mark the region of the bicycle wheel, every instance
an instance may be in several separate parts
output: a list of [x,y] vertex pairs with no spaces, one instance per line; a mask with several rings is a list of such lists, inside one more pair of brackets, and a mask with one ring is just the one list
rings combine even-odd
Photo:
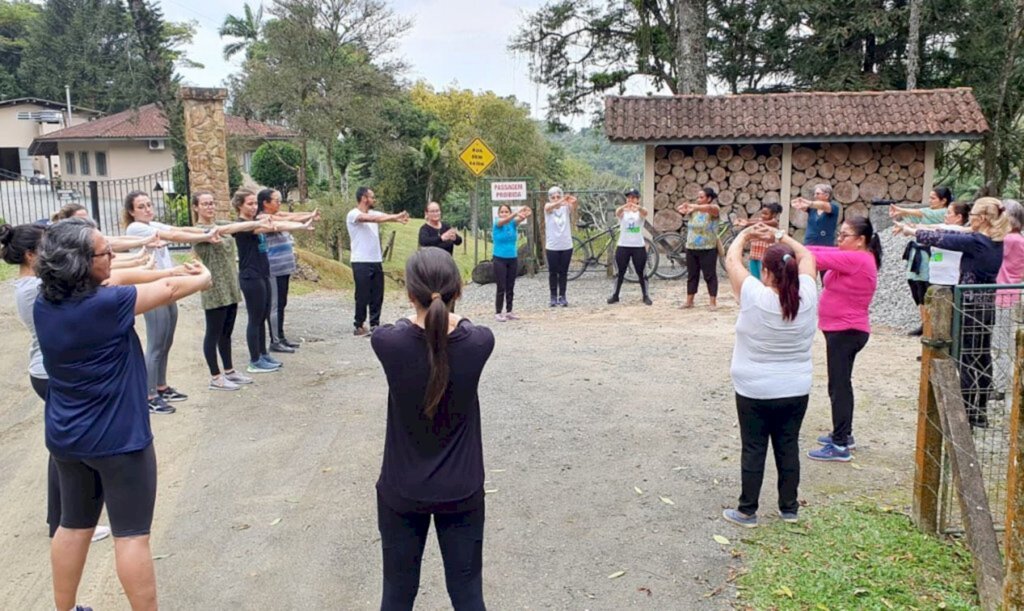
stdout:
[[[645,237],[645,248],[647,252],[647,260],[644,271],[644,277],[650,279],[656,272],[659,262],[658,248],[650,239]],[[631,265],[628,264],[625,275],[625,279],[631,283],[635,283],[639,282],[639,278]]]
[[589,242],[584,242],[574,236],[573,241],[573,249],[567,274],[567,280],[574,280],[579,278],[586,270],[592,259],[590,251]]
[[659,253],[659,262],[655,271],[658,277],[665,279],[676,279],[686,276],[686,265],[685,236],[677,233],[663,233],[654,238],[654,243]]

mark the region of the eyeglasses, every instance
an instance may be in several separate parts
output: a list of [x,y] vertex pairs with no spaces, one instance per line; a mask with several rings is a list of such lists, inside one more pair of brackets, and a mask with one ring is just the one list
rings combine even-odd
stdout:
[[849,237],[857,237],[857,235],[853,233],[846,233],[840,232],[837,236],[838,240],[840,241]]
[[112,257],[113,255],[112,247],[109,244],[105,250],[105,251],[98,253],[95,252],[91,253],[92,258],[103,257]]

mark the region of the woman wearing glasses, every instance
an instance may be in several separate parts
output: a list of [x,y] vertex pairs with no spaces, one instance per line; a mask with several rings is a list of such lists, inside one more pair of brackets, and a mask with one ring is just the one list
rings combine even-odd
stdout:
[[463,239],[455,228],[442,221],[442,213],[439,203],[431,201],[427,205],[425,211],[425,222],[419,230],[418,241],[420,247],[435,247],[443,249],[451,255],[455,246],[463,244]]
[[825,335],[829,394],[831,403],[833,432],[818,438],[821,448],[809,452],[808,457],[815,460],[849,462],[852,457],[850,451],[855,445],[852,430],[854,403],[852,376],[855,358],[867,343],[870,335],[869,308],[877,286],[877,272],[881,265],[882,255],[881,243],[867,217],[851,217],[843,223],[838,234],[836,247],[807,246],[816,259],[818,269],[824,271],[823,288],[819,301],[819,327]]

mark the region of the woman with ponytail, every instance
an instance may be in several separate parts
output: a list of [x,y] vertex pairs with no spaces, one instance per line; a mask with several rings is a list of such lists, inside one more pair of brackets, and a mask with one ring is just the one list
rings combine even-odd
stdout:
[[831,405],[833,428],[832,434],[819,436],[817,440],[823,447],[809,452],[808,456],[813,460],[849,462],[852,458],[851,451],[855,446],[852,430],[854,399],[852,376],[855,358],[868,342],[870,331],[869,309],[877,286],[877,272],[881,266],[882,250],[880,241],[868,217],[849,217],[842,225],[838,234],[836,247],[808,246],[816,259],[818,267],[825,272],[820,300],[819,327],[825,336],[828,377],[828,388]]
[[440,249],[425,247],[408,258],[405,269],[406,289],[416,313],[391,325],[382,325],[372,333],[371,344],[385,372],[389,388],[386,435],[382,468],[377,487],[378,524],[383,552],[383,578],[382,610],[412,609],[418,589],[422,553],[433,516],[445,569],[446,583],[452,606],[459,610],[483,610],[482,577],[482,550],[484,519],[484,476],[478,386],[482,371],[495,346],[492,332],[452,313],[455,302],[461,295],[461,277],[452,257]]
[[[969,232],[918,229],[915,233],[915,240],[922,245],[933,246],[962,253],[959,284],[996,284],[1004,253],[1004,239],[1011,229],[1011,224],[1000,200],[993,197],[984,197],[976,200],[969,213]],[[964,317],[961,333],[962,343],[960,369],[961,389],[972,427],[987,428],[987,404],[992,384],[992,356],[991,352],[992,330],[995,320],[995,294],[990,291],[965,291],[962,307],[971,314]]]
[[[736,340],[731,366],[741,437],[741,493],[737,509],[726,509],[722,516],[729,522],[746,527],[757,527],[757,512],[769,441],[773,449],[778,476],[779,515],[787,522],[797,521],[800,468],[798,437],[807,406],[812,379],[811,351],[817,318],[816,264],[814,258],[805,247],[782,231],[758,223],[739,234],[726,254],[726,269],[740,308],[735,328]],[[758,279],[748,272],[742,261],[743,248],[754,239],[770,243],[762,260],[762,278]]]

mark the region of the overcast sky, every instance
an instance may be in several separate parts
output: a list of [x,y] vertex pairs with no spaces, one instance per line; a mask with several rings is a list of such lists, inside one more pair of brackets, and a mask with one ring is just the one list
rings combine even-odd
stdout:
[[[480,0],[473,2],[462,0],[392,0],[391,5],[398,14],[414,19],[413,28],[401,41],[398,53],[411,67],[405,76],[410,80],[425,79],[438,90],[456,82],[459,87],[479,91],[492,91],[500,95],[513,95],[530,105],[535,117],[542,117],[546,94],[529,80],[527,58],[515,56],[506,50],[510,37],[524,20],[524,14],[542,5],[542,0]],[[227,14],[243,15],[241,0],[161,0],[166,19],[177,21],[196,21],[197,31],[193,46],[187,50],[189,57],[204,65],[204,69],[182,69],[183,78],[191,85],[209,87],[221,86],[228,75],[238,69],[237,61],[227,62],[222,57],[223,42],[216,33]],[[249,0],[255,7],[259,0]]]

